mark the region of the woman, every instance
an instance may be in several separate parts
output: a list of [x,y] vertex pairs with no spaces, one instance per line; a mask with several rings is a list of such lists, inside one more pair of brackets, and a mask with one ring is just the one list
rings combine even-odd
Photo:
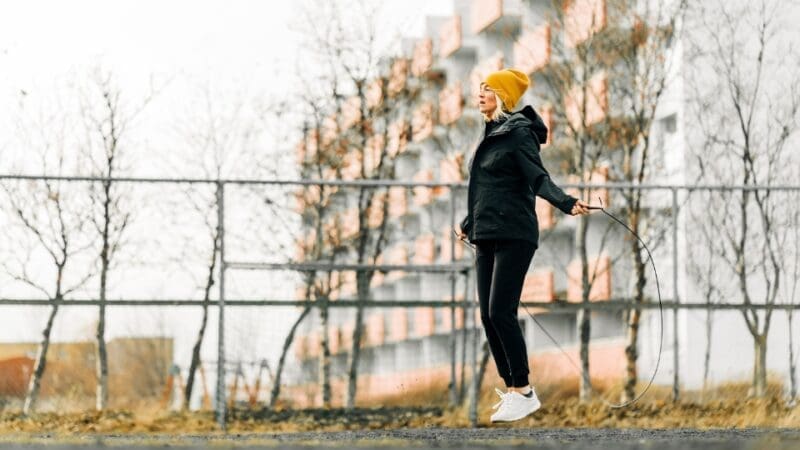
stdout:
[[514,69],[504,69],[488,75],[480,87],[479,108],[485,120],[485,132],[469,163],[468,214],[460,225],[459,237],[475,244],[477,281],[481,320],[499,374],[503,379],[508,390],[504,393],[496,389],[501,398],[491,422],[518,420],[537,410],[541,405],[528,380],[529,371],[526,345],[517,318],[517,312],[524,279],[535,251],[538,247],[538,223],[534,208],[536,195],[542,197],[568,215],[588,214],[587,204],[565,193],[553,183],[540,158],[539,145],[547,139],[547,129],[542,120],[529,104],[517,112],[511,112],[529,85],[528,75]]

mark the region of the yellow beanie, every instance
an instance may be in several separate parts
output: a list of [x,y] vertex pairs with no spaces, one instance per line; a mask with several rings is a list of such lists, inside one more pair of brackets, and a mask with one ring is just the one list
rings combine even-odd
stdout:
[[529,77],[524,73],[515,69],[510,68],[490,73],[484,81],[500,98],[505,105],[507,110],[511,112],[530,84]]

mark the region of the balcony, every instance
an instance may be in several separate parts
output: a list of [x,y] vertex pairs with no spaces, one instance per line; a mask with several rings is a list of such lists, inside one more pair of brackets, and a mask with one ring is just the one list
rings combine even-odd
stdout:
[[408,195],[407,188],[400,186],[391,186],[388,191],[389,206],[388,211],[390,218],[396,218],[405,215],[408,211]]
[[456,79],[452,84],[445,87],[439,92],[439,113],[438,122],[442,125],[450,125],[456,122],[462,115],[464,103],[462,82]]
[[391,323],[389,327],[389,331],[388,340],[391,342],[398,342],[406,340],[409,336],[409,329],[408,316],[406,308],[393,308],[390,313]]
[[357,124],[361,119],[361,99],[357,96],[352,96],[347,98],[342,105],[341,116],[341,130],[346,130]]
[[[448,224],[442,227],[440,231],[439,261],[442,263],[447,263],[451,261],[451,242],[456,239],[453,233],[453,225]],[[464,244],[460,242],[454,242],[454,257],[452,260],[461,260],[464,256]]]
[[383,82],[381,78],[378,78],[373,80],[368,84],[365,95],[366,105],[369,111],[373,110],[382,104],[383,100],[384,90],[383,86]]
[[366,337],[365,342],[367,346],[378,346],[383,345],[385,337],[385,319],[382,313],[379,311],[371,313],[367,316],[365,325]]
[[[609,166],[601,166],[594,169],[591,173],[587,170],[583,175],[583,183],[600,184],[608,182],[609,174]],[[587,201],[593,204],[598,197],[602,200],[604,207],[610,207],[610,194],[608,189],[602,188],[594,188],[589,190]],[[582,197],[580,190],[576,188],[570,188],[566,190],[568,194],[578,198]],[[567,178],[569,183],[580,183],[581,181],[577,175],[571,175]]]
[[435,238],[433,234],[427,233],[419,236],[415,239],[414,248],[413,263],[420,265],[432,265],[435,261]]
[[387,132],[388,140],[386,147],[386,151],[389,156],[393,158],[402,153],[407,149],[408,141],[408,124],[406,120],[402,119],[397,119],[389,125]]
[[461,15],[455,15],[441,25],[439,32],[439,58],[446,58],[454,54],[462,48],[462,30]]
[[[611,273],[610,258],[606,255],[602,254],[593,258],[589,257],[588,272],[589,282],[591,286],[589,296],[589,301],[601,301],[610,299],[612,291],[611,286]],[[567,300],[571,302],[582,302],[581,259],[575,259],[568,264],[567,271],[568,284],[567,289]]]
[[[520,298],[523,302],[552,302],[556,299],[554,284],[554,274],[552,270],[541,270],[526,274],[524,283]],[[540,313],[547,312],[545,308],[532,308],[530,313]]]
[[432,336],[435,331],[435,313],[433,307],[417,307],[413,309],[414,327],[414,337],[423,337]]
[[[565,99],[565,110],[568,121],[573,129],[582,129],[584,125],[587,127],[591,126],[605,119],[608,113],[608,82],[607,75],[603,70],[593,75],[590,79],[587,86],[573,86]],[[584,93],[587,94],[585,112],[583,109],[584,97]]]
[[[444,308],[437,308],[440,312],[442,320],[441,321],[441,325],[437,331],[440,333],[445,334],[454,330],[459,330],[464,328],[465,318],[465,309],[457,308],[455,312],[455,325],[452,323],[451,310]],[[455,294],[455,302],[462,302],[464,298],[463,294]],[[449,295],[442,298],[444,302],[452,299]]]
[[537,196],[535,199],[535,210],[540,230],[541,229],[549,229],[555,227],[554,207],[546,200]]
[[433,106],[432,102],[425,102],[417,107],[413,112],[411,125],[412,131],[412,141],[416,143],[423,141],[432,135],[433,131],[433,120],[434,116],[433,111]]
[[361,176],[362,168],[362,152],[358,151],[349,151],[342,157],[342,164],[340,168],[341,176],[343,180],[354,180],[362,178]]
[[[419,206],[429,205],[433,199],[433,195],[432,188],[423,186],[413,188],[414,205]],[[413,181],[418,182],[433,182],[433,172],[429,169],[422,169],[413,176]]]
[[328,333],[328,344],[329,350],[332,355],[336,354],[343,350],[345,351],[347,350],[341,347],[341,328],[333,326],[329,326]]
[[515,14],[508,10],[509,0],[473,0],[470,7],[471,25],[471,30],[474,34],[485,33],[496,33],[505,36],[512,36],[518,33],[521,25],[522,19],[520,14]]
[[605,0],[571,0],[565,3],[564,13],[565,43],[568,47],[574,47],[579,45],[587,40],[594,34],[605,28],[607,20]]
[[399,58],[394,60],[390,68],[389,79],[387,86],[386,93],[389,97],[395,97],[405,88],[408,79],[409,61],[404,58]]
[[533,29],[524,31],[519,38],[514,44],[513,51],[513,58],[515,67],[526,73],[531,74],[543,68],[550,62],[551,52],[551,25],[546,23]]

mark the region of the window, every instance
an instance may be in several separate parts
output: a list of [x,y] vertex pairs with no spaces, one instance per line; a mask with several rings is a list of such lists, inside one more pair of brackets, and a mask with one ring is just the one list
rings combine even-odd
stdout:
[[674,113],[659,120],[660,124],[660,128],[666,133],[670,134],[675,133],[677,125],[676,122],[676,114]]

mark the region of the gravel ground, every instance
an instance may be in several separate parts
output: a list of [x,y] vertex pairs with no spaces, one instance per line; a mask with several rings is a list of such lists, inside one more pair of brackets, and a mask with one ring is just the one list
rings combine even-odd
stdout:
[[225,448],[274,448],[307,449],[333,447],[367,449],[446,448],[483,449],[519,448],[573,450],[584,449],[641,449],[660,450],[687,449],[691,450],[800,449],[800,429],[779,429],[775,430],[755,429],[709,430],[680,429],[666,430],[622,429],[516,429],[498,428],[459,429],[438,428],[360,431],[287,433],[283,434],[173,435],[83,435],[60,436],[24,434],[0,436],[0,449],[30,449],[68,450],[91,447],[112,447],[116,449],[130,448],[140,450],[144,448]]

